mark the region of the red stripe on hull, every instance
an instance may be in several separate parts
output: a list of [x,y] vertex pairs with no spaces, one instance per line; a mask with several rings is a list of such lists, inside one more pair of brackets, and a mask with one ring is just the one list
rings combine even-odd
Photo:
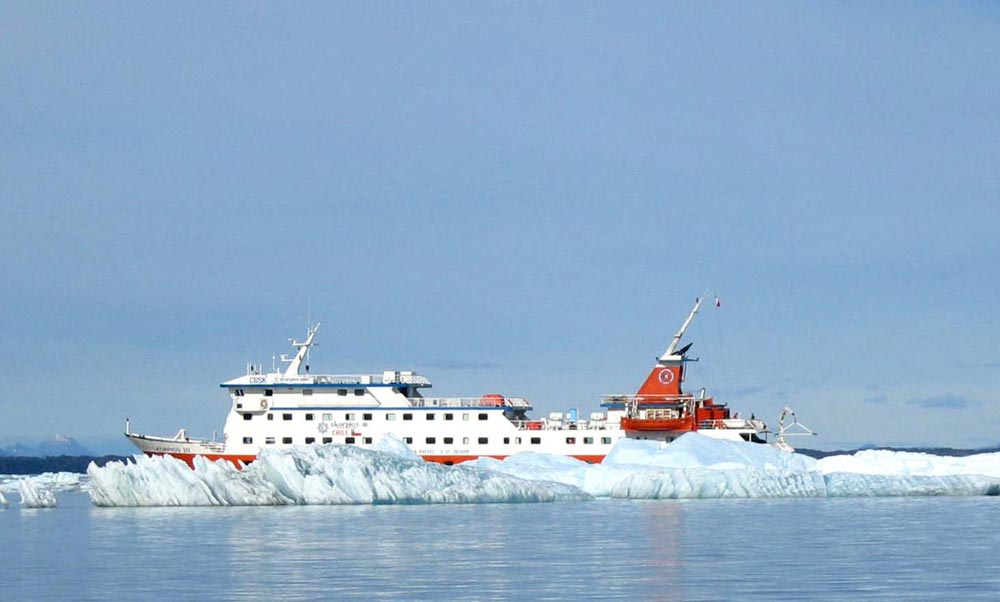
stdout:
[[[255,455],[196,454],[152,452],[145,452],[151,456],[159,456],[168,455],[184,461],[189,467],[194,468],[193,460],[196,455],[200,455],[210,461],[224,459],[239,469],[257,459]],[[453,455],[427,455],[421,457],[426,461],[448,465],[452,465],[484,457],[489,457],[502,460],[509,456],[498,455],[493,456]],[[571,457],[590,463],[599,463],[606,457],[602,455],[572,455]]]
[[195,456],[199,455],[213,462],[220,459],[223,459],[231,463],[237,468],[241,468],[245,465],[250,463],[256,459],[256,455],[234,455],[212,454],[201,454],[179,453],[172,452],[168,453],[160,452],[145,452],[150,456],[162,456],[167,455],[184,461],[189,467],[194,468],[193,460]]

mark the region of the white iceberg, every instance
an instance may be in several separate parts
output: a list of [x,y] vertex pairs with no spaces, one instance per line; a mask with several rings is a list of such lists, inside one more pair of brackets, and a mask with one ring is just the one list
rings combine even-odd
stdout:
[[56,508],[57,502],[55,495],[51,490],[37,487],[33,479],[29,478],[25,478],[18,482],[18,489],[21,500],[21,506],[28,508]]
[[391,441],[378,444],[387,451],[367,450],[352,446],[314,445],[263,451],[255,462],[240,471],[225,461],[211,462],[198,457],[193,470],[174,458],[137,456],[134,463],[111,462],[101,469],[92,463],[88,468],[91,501],[99,506],[155,506],[335,504],[478,503],[517,502],[542,502],[589,499],[583,492],[567,485],[526,480],[469,466],[450,467],[426,462],[400,447],[401,443]]
[[349,446],[327,445],[264,450],[256,461],[241,471],[225,462],[213,463],[196,457],[194,471],[173,458],[137,456],[134,463],[113,462],[102,468],[88,467],[90,498],[98,506],[349,504],[534,502],[603,498],[641,499],[954,495],[1000,495],[1000,453],[953,458],[903,452],[868,451],[817,460],[764,445],[718,440],[692,432],[665,446],[653,441],[621,440],[601,464],[589,464],[572,458],[527,452],[499,460],[484,458],[451,467],[423,461],[398,439],[387,437],[370,450]]
[[9,505],[7,500],[4,496],[2,492],[0,492],[0,508],[5,508]]

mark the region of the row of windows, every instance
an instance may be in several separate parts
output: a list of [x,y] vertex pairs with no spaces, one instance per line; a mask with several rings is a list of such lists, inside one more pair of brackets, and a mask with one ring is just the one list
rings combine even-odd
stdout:
[[[476,442],[482,446],[489,443],[488,437],[479,437]],[[449,445],[454,443],[454,437],[442,437],[443,444]],[[594,444],[594,437],[582,437],[583,444]],[[282,444],[293,444],[293,437],[282,437]],[[436,437],[425,437],[425,444],[436,444]],[[541,444],[541,437],[530,437],[530,444]],[[305,437],[304,444],[312,444],[316,442],[316,437]],[[566,437],[566,444],[574,444],[578,441],[576,437]],[[265,444],[275,444],[276,437],[265,437]],[[323,437],[320,442],[327,444],[334,442],[332,437]],[[356,437],[345,437],[345,443],[350,444],[356,443]],[[253,444],[253,437],[243,437],[243,444]],[[601,444],[611,444],[611,437],[601,437]],[[470,437],[462,437],[462,445],[470,444]],[[372,437],[363,437],[363,443],[372,444]],[[404,437],[404,443],[413,444],[413,437]],[[503,444],[511,444],[511,437],[503,437]],[[514,443],[520,445],[522,441],[522,437],[514,437]]]
[[[364,396],[365,392],[364,389],[353,389],[353,396]],[[234,389],[234,396],[241,397],[245,395],[245,391],[242,389]],[[313,389],[302,389],[301,394],[305,396],[310,396],[314,393]],[[264,396],[270,397],[274,395],[274,389],[264,389]],[[348,389],[337,389],[337,395],[342,396],[348,395]]]
[[[357,413],[345,413],[345,421],[353,421],[357,420]],[[369,421],[373,420],[373,413],[361,413],[362,421]],[[322,421],[333,421],[333,413],[322,413]],[[291,421],[293,417],[293,413],[281,413],[282,420],[287,421]],[[386,413],[384,418],[388,421],[396,421],[396,413]],[[402,420],[407,421],[412,421],[414,414],[410,413],[402,413]],[[425,414],[425,420],[432,421],[436,419],[436,415],[432,411]],[[478,420],[483,421],[488,420],[489,416],[488,413],[479,413],[477,416]],[[305,413],[305,421],[315,421],[315,413]],[[454,413],[444,413],[443,417],[445,421],[450,421],[454,420]],[[254,414],[248,413],[243,413],[244,420],[249,421],[253,419]],[[462,413],[462,420],[466,421],[470,420],[470,413]],[[267,420],[274,420],[274,413],[267,413]]]

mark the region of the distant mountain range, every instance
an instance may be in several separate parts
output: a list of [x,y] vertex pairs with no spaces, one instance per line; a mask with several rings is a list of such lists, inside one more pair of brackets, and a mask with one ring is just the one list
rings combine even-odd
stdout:
[[42,457],[65,456],[93,456],[92,452],[70,437],[62,435],[56,435],[54,439],[41,442],[34,446],[17,443],[8,447],[0,447],[0,457]]

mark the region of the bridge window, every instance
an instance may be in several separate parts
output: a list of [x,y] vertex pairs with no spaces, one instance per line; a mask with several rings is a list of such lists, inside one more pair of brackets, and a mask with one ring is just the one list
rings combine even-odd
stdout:
[[584,437],[583,439],[583,443],[586,444],[593,444],[594,440],[593,437]]
[[275,444],[275,437],[266,437],[265,442],[265,444]]
[[536,445],[541,443],[541,438],[539,437],[533,437],[530,439],[530,443]]
[[313,395],[313,390],[311,389],[303,389],[302,392],[303,396],[309,396]]
[[244,415],[243,413],[243,418],[245,421],[252,420],[253,415],[249,413],[245,413]]
[[413,418],[413,414],[409,413],[404,413],[403,416],[403,420],[406,421],[411,421]]
[[435,414],[433,413],[427,413],[426,416],[426,420],[431,421],[435,419]]
[[569,444],[575,444],[576,442],[576,438],[574,437],[567,437],[566,439],[566,443]]
[[244,396],[244,392],[243,389],[234,389],[234,395],[240,397]]
[[520,437],[516,437],[515,440],[515,444],[520,445],[522,442],[522,438]]
[[394,413],[387,413],[386,416],[386,420],[389,421],[395,421],[395,419],[396,417]]
[[611,442],[611,438],[609,437],[602,437],[601,439],[601,443],[604,444],[610,444]]
[[357,396],[363,396],[364,394],[364,389],[354,389],[354,395]]
[[267,416],[267,420],[271,421],[272,420],[274,419],[274,415],[270,413],[268,413]]
[[445,437],[443,440],[444,444],[453,444],[453,438],[451,437]]
[[508,437],[504,437],[503,439],[503,443],[505,444],[509,444],[510,442],[510,438]]
[[332,419],[332,413],[323,413],[321,418],[325,421],[331,421]]
[[347,390],[345,389],[338,389],[337,391],[337,395],[342,396],[346,396],[347,394]]
[[332,437],[323,437],[322,439],[322,443],[324,444],[328,444],[332,443]]
[[364,437],[362,441],[366,444],[371,444],[373,441],[372,437]]
[[243,437],[242,442],[245,444],[252,444],[253,442],[253,438],[251,437]]
[[483,421],[488,419],[488,414],[486,413],[481,413],[479,414],[478,415],[478,420]]
[[354,421],[355,419],[355,414],[353,413],[346,413],[345,416],[345,420],[348,421]]
[[273,389],[265,389],[264,394],[266,396],[273,396]]
[[436,442],[436,438],[434,437],[428,437],[424,440],[428,444],[435,444]]
[[355,437],[346,437],[345,440],[345,444],[355,444],[356,440]]
[[362,418],[364,421],[368,421],[372,420],[373,413],[364,413]]
[[486,437],[479,437],[478,439],[478,443],[481,444],[487,444],[488,442],[488,438]]
[[283,437],[282,439],[282,443],[285,444],[291,444],[292,442],[292,438],[290,437]]
[[468,421],[469,419],[469,413],[463,413],[462,416],[463,421]]
[[463,437],[462,443],[464,444],[462,445],[468,445],[469,443],[469,438],[467,437]]
[[313,437],[306,437],[305,439],[305,443],[308,444],[312,444],[315,442],[315,438]]
[[404,443],[408,444],[408,445],[413,443],[413,438],[411,437],[404,437]]
[[305,420],[308,421],[313,421],[314,419],[314,414],[310,413],[306,413],[305,416]]
[[292,420],[292,414],[290,413],[284,413],[283,415],[282,413],[282,418],[284,421],[288,421]]
[[455,416],[451,413],[445,413],[444,416],[444,420],[447,421],[452,421],[454,417]]

